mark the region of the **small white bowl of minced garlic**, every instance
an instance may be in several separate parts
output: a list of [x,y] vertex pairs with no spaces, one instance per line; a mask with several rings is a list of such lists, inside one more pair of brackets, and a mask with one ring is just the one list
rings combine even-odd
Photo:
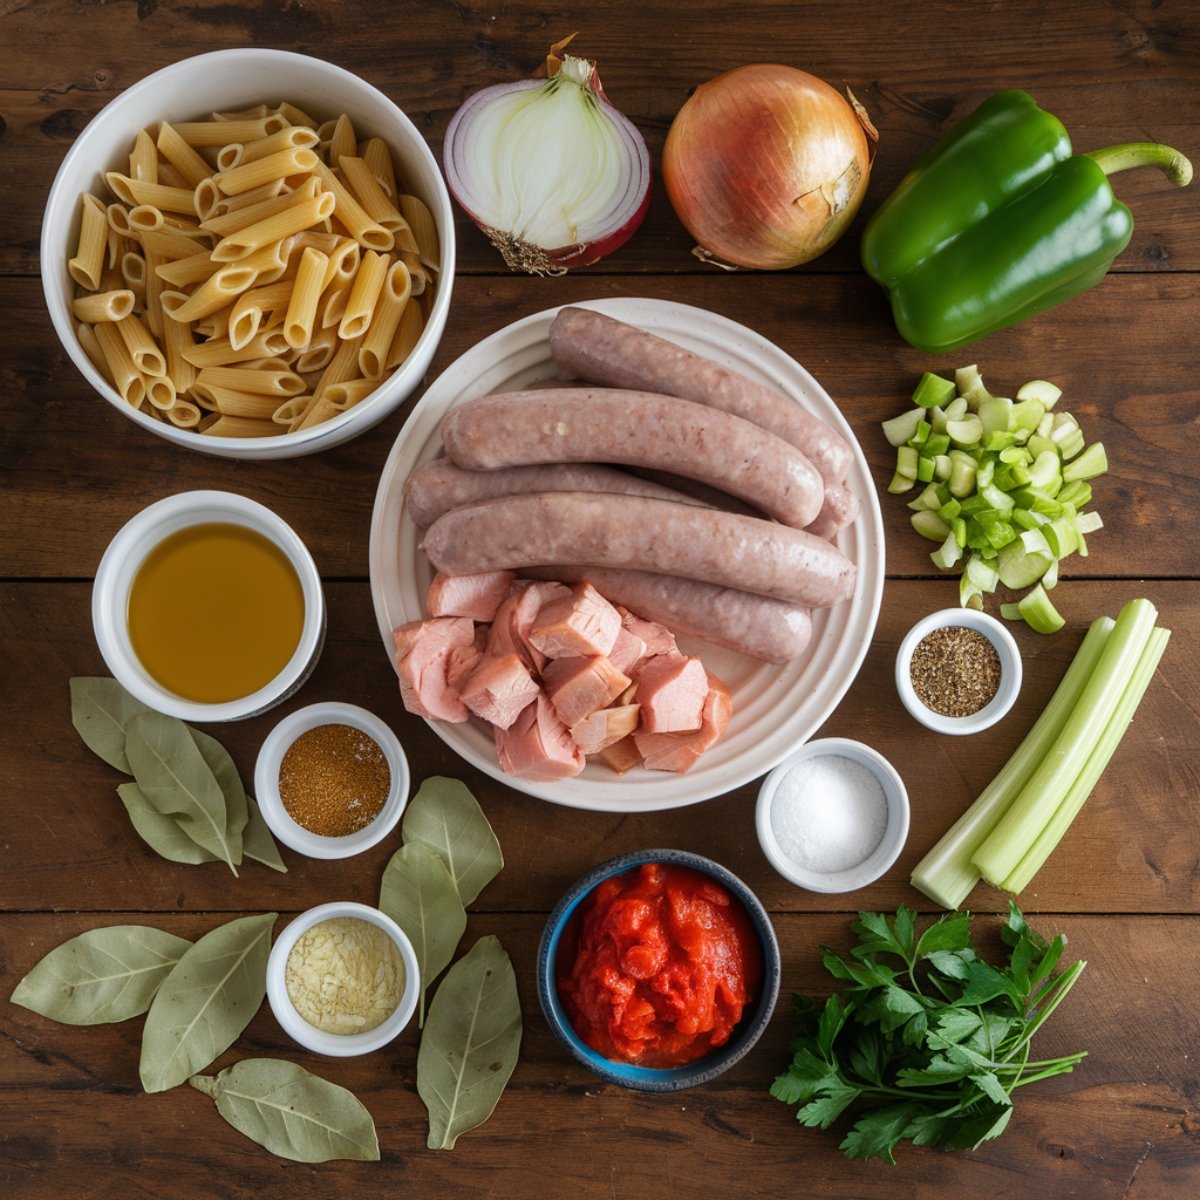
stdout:
[[293,920],[277,938],[268,960],[267,998],[277,1022],[294,1041],[314,1052],[340,1058],[368,1053],[389,1044],[407,1025],[415,1012],[419,993],[419,968],[412,944],[397,924],[378,909],[354,902],[332,902],[309,909]]

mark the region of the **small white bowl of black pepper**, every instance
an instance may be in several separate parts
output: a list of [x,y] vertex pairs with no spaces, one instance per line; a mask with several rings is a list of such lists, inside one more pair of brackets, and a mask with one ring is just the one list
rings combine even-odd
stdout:
[[273,729],[260,748],[255,770],[255,790],[262,815],[275,837],[292,849],[315,859],[348,858],[377,844],[396,827],[407,803],[411,777],[403,748],[389,725],[362,707],[336,702],[321,702],[293,712]]
[[940,610],[920,619],[903,639],[896,660],[896,687],[906,708],[917,721],[936,732],[965,736],[985,730],[1003,718],[1011,710],[1022,685],[1022,659],[1014,638],[1001,622],[982,611],[963,607]]

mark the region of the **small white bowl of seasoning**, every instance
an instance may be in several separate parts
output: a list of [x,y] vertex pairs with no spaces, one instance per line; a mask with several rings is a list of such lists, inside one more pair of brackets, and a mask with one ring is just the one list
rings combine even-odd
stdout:
[[267,970],[267,996],[272,1012],[286,1034],[310,1051],[338,1058],[369,1053],[391,1042],[409,1023],[417,1006],[420,988],[419,968],[412,944],[397,924],[379,909],[353,902],[333,902],[314,907],[294,919],[279,935],[269,955]]
[[402,746],[391,728],[374,714],[358,706],[337,702],[320,702],[293,712],[276,726],[261,745],[255,768],[255,791],[261,814],[275,837],[295,851],[319,859],[347,858],[374,846],[395,829],[407,803],[411,776]]
[[962,607],[939,610],[920,620],[903,639],[896,660],[895,674],[897,691],[910,714],[923,725],[938,732],[959,735],[978,733],[999,721],[1010,711],[1020,690],[1023,676],[1021,655],[1012,635],[999,620],[981,611]]
[[285,700],[303,684],[318,660],[325,636],[325,608],[319,573],[309,551],[291,527],[267,507],[236,493],[207,490],[179,493],[151,504],[128,521],[113,537],[97,569],[92,596],[93,627],[101,655],[112,674],[133,696],[158,712],[195,722],[222,722],[251,717]]
[[852,739],[826,738],[809,742],[769,772],[761,787],[755,811],[759,843],[774,869],[795,885],[816,893],[852,892],[877,880],[894,864],[906,840],[909,826],[909,801],[903,781],[893,766],[874,749]]

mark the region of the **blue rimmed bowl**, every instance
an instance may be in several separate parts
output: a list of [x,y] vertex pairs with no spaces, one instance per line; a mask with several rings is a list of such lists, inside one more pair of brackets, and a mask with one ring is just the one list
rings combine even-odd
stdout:
[[[627,853],[595,867],[576,881],[557,903],[546,924],[539,947],[537,966],[538,990],[542,1013],[561,1044],[577,1061],[608,1082],[639,1091],[672,1092],[703,1084],[726,1072],[754,1046],[768,1025],[778,997],[781,969],[779,945],[770,917],[754,893],[734,874],[711,859],[687,851],[660,849]],[[695,1062],[675,1068],[649,1068],[607,1058],[586,1044],[576,1033],[560,998],[556,980],[557,957],[564,931],[580,904],[604,880],[650,863],[684,867],[705,874],[724,887],[742,905],[759,940],[763,973],[757,992],[728,1042]]]

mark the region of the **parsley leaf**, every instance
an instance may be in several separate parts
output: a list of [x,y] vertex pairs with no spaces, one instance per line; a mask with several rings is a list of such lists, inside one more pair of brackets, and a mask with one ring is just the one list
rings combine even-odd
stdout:
[[918,933],[916,913],[902,905],[894,915],[861,912],[850,928],[858,939],[847,955],[823,946],[820,956],[827,971],[841,987],[820,1007],[805,997],[792,997],[797,1027],[790,1067],[770,1086],[773,1097],[798,1108],[797,1118],[804,1126],[827,1128],[846,1114],[854,1119],[840,1146],[847,1157],[895,1162],[894,1151],[902,1141],[948,1149],[969,1149],[1001,1134],[1011,1118],[1015,1088],[1075,1069],[1084,1052],[1032,1063],[1030,1040],[1067,993],[1086,964],[1078,961],[1055,976],[1066,942],[1062,936],[1046,942],[1012,903],[1000,937],[1008,951],[1007,963],[989,964],[971,943],[970,913],[947,913]]

